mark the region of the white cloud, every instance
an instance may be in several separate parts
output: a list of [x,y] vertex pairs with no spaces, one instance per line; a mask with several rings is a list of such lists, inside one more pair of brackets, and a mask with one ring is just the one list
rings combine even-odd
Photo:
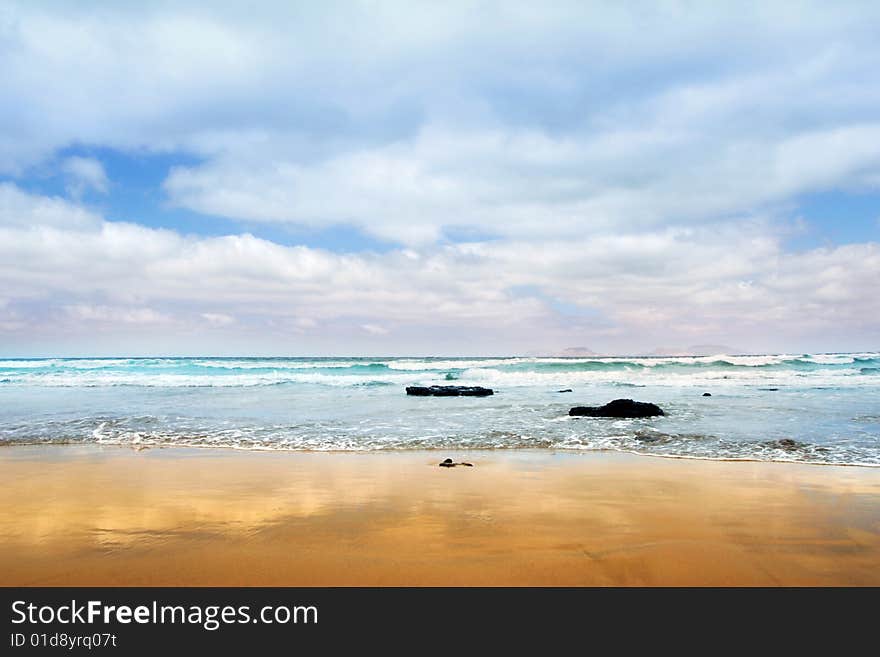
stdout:
[[131,324],[158,324],[171,322],[171,318],[150,308],[125,308],[79,304],[63,307],[72,319],[88,322],[95,322]]
[[101,193],[107,193],[109,186],[109,181],[102,164],[98,159],[76,156],[72,156],[65,159],[61,164],[61,169],[67,180],[67,189],[69,194],[75,198],[80,198],[86,191],[91,190]]
[[219,327],[223,326],[227,326],[235,322],[235,318],[229,315],[221,313],[202,313],[201,317],[207,321],[211,325]]
[[304,165],[269,150],[260,158],[242,157],[239,150],[220,155],[205,165],[174,168],[164,185],[173,203],[208,214],[247,220],[289,223],[316,227],[349,224],[378,237],[410,245],[435,242],[445,228],[462,226],[508,237],[564,237],[621,227],[651,227],[670,222],[703,222],[772,206],[803,192],[864,185],[880,171],[880,123],[865,123],[765,137],[716,138],[716,143],[708,143],[704,134],[648,124],[641,130],[621,130],[555,137],[530,129],[467,132],[451,127],[427,126],[413,138],[364,150],[351,151]]
[[76,228],[95,227],[100,225],[100,217],[76,204],[72,204],[64,199],[33,196],[25,193],[13,184],[0,182],[0,227],[41,227],[54,226],[64,228]]
[[372,335],[386,335],[390,332],[387,329],[379,325],[373,324],[364,324],[360,326],[364,331]]

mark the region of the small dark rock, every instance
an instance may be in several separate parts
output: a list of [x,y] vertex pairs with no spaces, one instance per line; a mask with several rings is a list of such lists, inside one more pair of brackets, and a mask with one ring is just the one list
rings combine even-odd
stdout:
[[473,463],[461,462],[457,463],[453,462],[451,458],[447,458],[438,465],[441,467],[445,467],[449,468],[459,466],[473,467]]
[[710,397],[712,396],[711,393],[707,392],[705,392],[701,395],[704,397]]
[[777,391],[780,389],[778,388],[761,388],[758,390],[767,391]]
[[492,389],[475,386],[430,386],[426,387],[422,386],[407,386],[406,391],[407,395],[420,396],[487,396],[495,394]]
[[658,406],[652,403],[639,402],[628,399],[617,399],[599,407],[587,407],[583,406],[571,408],[568,415],[573,416],[628,418],[639,418],[665,415],[664,411]]
[[800,446],[798,442],[794,440],[789,438],[784,438],[786,439],[781,439],[776,442],[778,446],[784,449],[795,449]]
[[561,393],[569,393],[573,392],[572,389],[563,389],[556,392]]

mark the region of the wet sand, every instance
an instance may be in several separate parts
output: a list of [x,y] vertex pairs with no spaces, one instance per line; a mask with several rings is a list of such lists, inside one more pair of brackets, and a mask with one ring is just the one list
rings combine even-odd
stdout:
[[[0,585],[229,585],[330,586],[365,585],[734,585],[880,585],[880,468],[661,459],[622,454],[521,451],[334,453],[293,453],[171,448],[136,451],[123,447],[45,446],[0,448]],[[436,464],[446,456],[475,463],[475,467],[438,468]]]

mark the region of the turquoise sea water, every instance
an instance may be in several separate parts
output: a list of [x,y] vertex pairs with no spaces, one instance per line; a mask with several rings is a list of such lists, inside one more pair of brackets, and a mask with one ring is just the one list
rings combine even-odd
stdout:
[[[0,445],[47,443],[89,443],[158,446],[177,445],[255,449],[329,450],[538,448],[576,450],[615,450],[676,457],[771,460],[880,466],[880,353],[640,358],[210,358],[0,359]],[[617,397],[657,403],[667,411],[667,417],[633,420],[568,417],[571,405],[600,405]],[[453,384],[491,386],[497,394],[484,398],[427,398],[406,396],[405,385]]]

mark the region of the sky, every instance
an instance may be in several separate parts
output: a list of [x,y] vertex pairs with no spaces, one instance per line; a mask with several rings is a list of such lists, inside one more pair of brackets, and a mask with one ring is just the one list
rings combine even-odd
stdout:
[[880,350],[880,4],[873,2],[255,2],[12,2],[0,4],[0,356],[161,355],[483,355],[557,353],[574,346],[610,354],[637,354],[715,344],[746,353]]

